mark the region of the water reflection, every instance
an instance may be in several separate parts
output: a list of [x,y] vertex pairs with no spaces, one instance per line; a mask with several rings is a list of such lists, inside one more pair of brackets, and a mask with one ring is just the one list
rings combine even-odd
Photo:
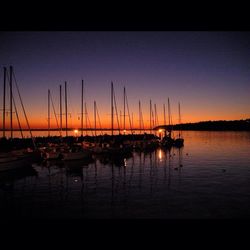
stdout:
[[13,190],[14,186],[15,182],[16,182],[20,180],[25,180],[26,177],[32,176],[36,176],[39,174],[30,166],[28,166],[21,169],[17,169],[8,171],[0,172],[0,189],[6,190],[6,188],[8,189],[12,188]]
[[[49,162],[38,164],[34,164],[31,172],[12,173],[0,174],[0,218],[7,217],[72,218],[193,218],[234,217],[241,216],[250,217],[250,199],[249,195],[250,167],[249,151],[250,147],[249,136],[226,135],[223,148],[215,150],[223,137],[220,133],[216,138],[203,132],[186,133],[186,140],[185,147],[168,149],[159,148],[145,152],[133,152],[128,155],[118,155],[111,157],[99,156],[88,162]],[[220,169],[226,169],[225,173]]]

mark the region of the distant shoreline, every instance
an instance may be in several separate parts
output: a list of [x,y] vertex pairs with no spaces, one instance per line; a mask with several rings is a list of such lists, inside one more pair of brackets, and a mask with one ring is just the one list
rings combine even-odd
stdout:
[[173,126],[173,129],[176,130],[180,130],[178,129],[185,130],[204,131],[250,131],[250,119],[246,119],[246,120],[224,121],[206,121],[195,123],[187,123]]
[[[202,128],[198,129],[187,128],[183,128],[182,131],[218,131],[216,132],[222,131],[220,132],[227,131],[243,131],[241,132],[247,131],[245,132],[250,132],[250,129],[218,129],[208,129]],[[45,129],[31,129],[32,132],[46,132],[49,130]],[[111,131],[111,129],[97,129],[97,131]],[[142,133],[149,133],[150,129],[144,129],[143,131],[142,129]],[[94,129],[88,129],[90,130],[83,129],[84,133],[86,131],[94,131]],[[50,131],[56,132],[60,130],[57,129],[51,129]],[[24,129],[21,131],[25,132],[29,132],[29,130],[28,129]],[[68,129],[68,132],[72,132],[75,130],[73,129]],[[180,129],[175,128],[173,129],[175,132],[179,130]],[[134,131],[139,131],[139,129],[131,129]],[[13,130],[13,132],[19,132],[19,130]],[[128,129],[126,133],[130,133],[130,128],[129,130]],[[119,129],[112,129],[115,131],[119,131]],[[10,132],[10,130],[6,130],[6,132]],[[81,131],[80,129],[78,133],[82,132]],[[123,133],[122,129],[121,131],[120,129],[121,133]],[[152,130],[152,133],[154,133],[154,130]],[[1,133],[3,131],[1,130],[0,130]],[[63,132],[65,132],[64,130]]]

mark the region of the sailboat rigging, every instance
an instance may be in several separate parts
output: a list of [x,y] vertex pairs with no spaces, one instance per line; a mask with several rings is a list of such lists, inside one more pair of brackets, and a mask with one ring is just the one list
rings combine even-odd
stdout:
[[174,145],[178,147],[182,147],[184,144],[184,139],[182,138],[181,131],[181,120],[180,105],[180,101],[178,104],[179,121],[179,130],[178,137],[176,140],[175,138]]

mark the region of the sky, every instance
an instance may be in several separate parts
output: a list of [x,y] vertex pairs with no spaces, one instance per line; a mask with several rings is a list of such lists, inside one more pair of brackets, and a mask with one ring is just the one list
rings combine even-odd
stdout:
[[[93,102],[96,101],[102,127],[110,127],[111,112],[110,107],[110,85],[113,80],[115,91],[118,113],[123,110],[123,87],[125,86],[134,127],[138,126],[138,102],[141,101],[144,123],[146,127],[149,123],[149,103],[151,98],[153,105],[156,104],[159,124],[164,124],[163,107],[169,96],[173,123],[178,123],[178,101],[181,105],[181,122],[194,122],[212,120],[233,120],[250,118],[250,32],[211,32],[192,31],[140,32],[136,31],[90,32],[32,32],[0,32],[0,63],[1,67],[0,108],[3,109],[3,67],[13,66],[15,74],[31,128],[47,128],[47,93],[50,89],[58,118],[59,110],[59,85],[67,81],[68,87],[68,126],[74,128],[80,127],[81,97],[81,82],[83,78],[85,86],[84,96],[91,124],[93,125]],[[14,96],[23,126],[25,126],[24,118],[16,90],[14,90]],[[51,109],[51,125],[56,128],[56,120]],[[13,124],[17,125],[15,116]],[[129,124],[128,116],[125,123]],[[2,112],[1,114],[1,128],[2,126]]]

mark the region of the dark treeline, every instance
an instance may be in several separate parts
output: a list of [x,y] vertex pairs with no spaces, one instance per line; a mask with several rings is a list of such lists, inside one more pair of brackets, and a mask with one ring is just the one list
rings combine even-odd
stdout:
[[195,123],[187,123],[179,125],[174,125],[173,128],[175,130],[180,130],[178,129],[185,130],[202,130],[206,131],[208,130],[221,131],[225,130],[230,131],[228,130],[235,131],[250,131],[250,119],[245,119],[247,120],[243,120],[223,121],[206,121]]

